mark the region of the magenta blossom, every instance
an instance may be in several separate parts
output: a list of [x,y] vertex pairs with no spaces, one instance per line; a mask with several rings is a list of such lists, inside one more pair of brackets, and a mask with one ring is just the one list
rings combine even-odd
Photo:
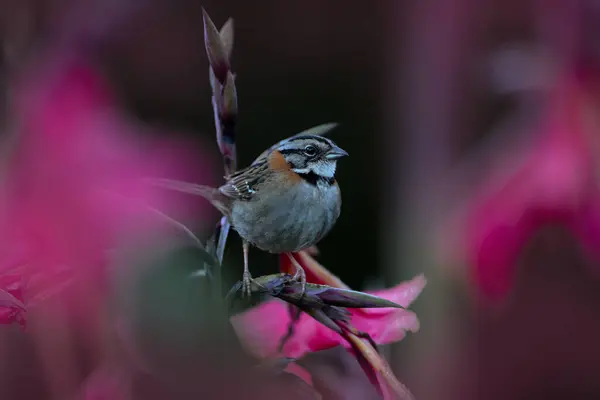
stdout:
[[[463,208],[444,235],[450,252],[459,251],[460,262],[468,264],[477,287],[485,295],[495,299],[504,297],[512,286],[517,260],[522,249],[535,232],[548,225],[560,225],[571,231],[589,251],[590,256],[600,257],[600,191],[598,176],[598,139],[600,132],[597,116],[599,85],[588,76],[567,75],[558,81],[552,92],[537,129],[538,135],[532,146],[523,150],[520,158],[513,152],[503,155],[501,161],[469,203]],[[455,237],[460,237],[460,244],[455,241]]]
[[[111,252],[126,243],[137,243],[165,228],[165,223],[150,206],[167,213],[182,209],[183,204],[166,201],[161,192],[147,188],[142,179],[152,176],[173,176],[189,170],[202,171],[188,144],[162,139],[150,139],[139,136],[140,127],[132,120],[128,120],[118,111],[115,97],[99,74],[78,57],[65,57],[57,61],[37,64],[42,66],[25,72],[12,93],[12,115],[16,116],[0,162],[4,188],[0,195],[0,289],[17,297],[28,308],[54,294],[65,291],[65,306],[84,312],[102,297]],[[24,322],[24,310],[0,305],[0,323]]]
[[[295,325],[293,336],[287,341],[282,351],[285,356],[297,359],[308,353],[335,347],[340,345],[353,352],[365,372],[380,394],[385,398],[413,398],[408,389],[397,380],[384,358],[380,356],[372,345],[358,334],[366,333],[378,344],[386,344],[398,341],[404,338],[407,331],[416,332],[419,328],[419,321],[413,312],[395,308],[384,309],[348,309],[351,313],[350,327],[343,329],[341,335],[318,322],[308,315],[302,314]],[[242,343],[249,352],[260,358],[278,357],[278,348],[282,338],[286,335],[291,318],[287,303],[274,299],[231,319],[232,323]],[[308,282],[344,288],[348,287],[320,264],[305,250],[294,255],[297,262],[305,269]],[[373,294],[394,302],[404,307],[408,307],[422,291],[426,283],[425,278],[421,275],[394,288],[373,292]],[[281,268],[284,273],[294,270],[287,256],[281,255]],[[296,368],[287,370],[312,383],[303,370]]]
[[[291,319],[287,304],[282,301],[274,300],[267,302],[240,315],[233,317],[233,324],[238,334],[248,351],[261,358],[266,358],[276,356],[280,339],[286,334],[288,325]],[[360,331],[369,333],[376,343],[381,344],[392,343],[403,339],[407,331],[416,332],[419,328],[418,318],[413,312],[401,309],[386,309],[351,309],[352,315],[352,325]],[[283,350],[284,355],[293,358],[299,358],[307,353],[327,349],[341,345],[347,348],[352,346],[341,336],[318,322],[306,314],[302,314],[295,328],[293,337],[287,342]],[[373,294],[407,307],[413,302],[425,286],[425,279],[422,275],[389,289],[371,292]]]

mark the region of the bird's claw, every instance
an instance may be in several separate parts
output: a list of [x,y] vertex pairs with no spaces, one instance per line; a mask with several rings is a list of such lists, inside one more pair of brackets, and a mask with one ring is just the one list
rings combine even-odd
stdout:
[[301,285],[301,298],[303,298],[306,292],[306,288],[307,282],[306,274],[303,268],[301,267],[297,268],[295,273],[292,278],[295,281],[300,283]]
[[251,296],[252,290],[252,286],[255,282],[250,273],[245,271],[243,274],[242,285],[242,296],[249,297]]

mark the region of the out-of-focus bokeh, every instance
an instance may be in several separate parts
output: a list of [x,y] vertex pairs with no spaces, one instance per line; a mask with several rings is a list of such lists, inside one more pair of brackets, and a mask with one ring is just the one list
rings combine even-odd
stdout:
[[[126,373],[113,366],[116,354],[136,365],[137,374],[128,390],[140,399],[217,396],[214,385],[198,389],[198,376],[210,383],[213,370],[246,363],[236,340],[207,328],[217,318],[189,274],[197,269],[198,255],[188,248],[160,258],[182,242],[171,240],[174,227],[147,207],[169,210],[203,238],[209,237],[219,215],[198,199],[143,190],[132,183],[141,176],[160,175],[215,185],[221,182],[222,168],[215,140],[206,54],[203,45],[202,6],[219,27],[231,16],[235,22],[234,68],[239,106],[237,141],[239,165],[244,166],[274,142],[317,124],[337,121],[341,125],[328,135],[351,154],[339,163],[337,177],[343,193],[342,215],[332,232],[319,244],[319,261],[354,289],[381,289],[424,273],[429,283],[413,307],[420,319],[420,331],[384,350],[401,381],[420,399],[590,399],[599,397],[600,331],[600,175],[600,2],[596,0],[448,0],[353,2],[318,1],[78,0],[2,0],[0,85],[1,109],[0,288],[43,305],[26,314],[14,307],[0,316],[14,325],[0,325],[0,399],[72,398],[83,381],[95,390],[95,378],[109,392],[83,398],[114,398],[105,382],[118,386]],[[241,241],[232,233],[226,256],[226,286],[241,276]],[[254,275],[276,272],[278,257],[252,249],[249,262]],[[344,367],[338,356],[314,361],[324,376],[352,376],[356,363]],[[110,274],[96,257],[96,249],[115,246]],[[55,298],[53,293],[73,280],[80,284]],[[235,381],[254,381],[236,369],[229,376]],[[102,322],[115,317],[124,323],[109,329]],[[235,385],[223,383],[227,396],[237,396]],[[74,192],[86,201],[67,205]],[[267,389],[280,394],[285,382]],[[179,230],[177,240],[190,240]],[[363,396],[376,396],[370,387]]]

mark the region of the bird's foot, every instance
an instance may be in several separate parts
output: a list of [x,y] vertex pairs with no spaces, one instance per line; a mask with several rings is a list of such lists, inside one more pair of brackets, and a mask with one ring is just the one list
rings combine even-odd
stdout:
[[255,282],[255,281],[252,277],[249,271],[244,271],[243,275],[242,284],[242,296],[249,297],[251,296],[252,292],[252,286]]
[[295,274],[293,276],[293,280],[301,283],[301,299],[303,298],[306,292],[306,287],[307,281],[306,274],[303,268],[298,264],[296,270]]

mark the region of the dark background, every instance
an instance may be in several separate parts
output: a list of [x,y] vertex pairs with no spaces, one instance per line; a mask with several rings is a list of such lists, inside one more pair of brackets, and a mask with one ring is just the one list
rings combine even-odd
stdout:
[[[24,54],[35,41],[57,40],[91,42],[82,45],[96,49],[92,52],[108,74],[129,110],[144,121],[207,139],[206,149],[215,155],[212,163],[215,173],[211,184],[219,184],[222,170],[214,137],[213,119],[208,80],[208,64],[204,50],[201,6],[205,7],[217,25],[221,26],[230,15],[235,20],[235,44],[232,63],[237,76],[239,112],[237,140],[240,167],[248,165],[256,156],[273,143],[312,126],[331,121],[341,124],[330,136],[352,156],[340,163],[338,179],[343,191],[343,214],[334,230],[319,246],[322,251],[321,261],[353,287],[360,287],[368,277],[377,276],[381,266],[378,249],[381,215],[381,185],[383,181],[381,95],[385,81],[383,70],[387,42],[384,28],[385,2],[367,8],[332,2],[235,2],[161,1],[155,0],[119,2],[33,2],[32,7],[37,8],[34,34],[28,33]],[[257,273],[276,271],[276,258],[254,250],[251,255],[253,270]],[[241,248],[235,240],[229,246],[230,264],[241,271]],[[79,19],[78,23],[60,24],[65,19]]]

